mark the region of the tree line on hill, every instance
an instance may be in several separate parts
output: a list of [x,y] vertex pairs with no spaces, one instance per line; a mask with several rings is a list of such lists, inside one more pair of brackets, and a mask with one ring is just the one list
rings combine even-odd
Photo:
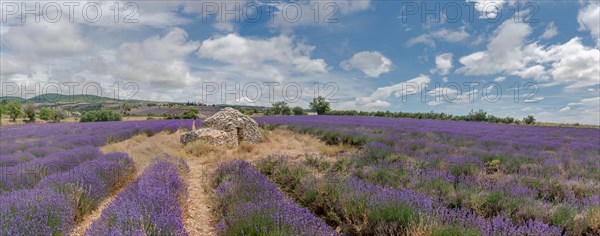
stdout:
[[[330,105],[323,97],[319,96],[310,103],[310,108],[318,114],[323,115],[360,116],[390,117],[395,118],[430,119],[498,123],[511,124],[535,124],[536,120],[534,116],[530,115],[521,120],[511,117],[499,117],[489,114],[483,110],[473,111],[466,115],[455,115],[443,113],[427,112],[401,112],[379,111],[371,112],[351,110],[331,110]],[[67,118],[66,112],[60,109],[42,108],[38,111],[33,103],[28,103],[23,107],[19,101],[12,101],[2,100],[0,103],[0,115],[7,114],[13,122],[20,117],[26,117],[31,122],[35,121],[37,117],[44,121],[53,122],[59,122]],[[120,106],[121,113],[104,109],[85,111],[78,121],[82,122],[118,121],[122,120],[122,115],[126,115],[131,109],[131,105],[125,103]],[[292,108],[284,101],[272,103],[272,107],[267,108],[262,111],[264,115],[307,115],[306,111],[302,107],[298,106]],[[177,115],[167,114],[164,119],[197,119],[199,113],[197,109],[189,109],[182,114]],[[253,115],[259,111],[256,109],[240,109],[241,112],[248,115]]]

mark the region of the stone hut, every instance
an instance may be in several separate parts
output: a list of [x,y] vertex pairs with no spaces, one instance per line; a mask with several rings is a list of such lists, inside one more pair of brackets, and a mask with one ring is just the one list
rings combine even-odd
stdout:
[[242,141],[253,143],[259,142],[262,139],[260,130],[256,121],[251,118],[232,108],[225,108],[203,121],[200,128],[184,134],[180,138],[180,142],[185,145],[185,144],[196,141],[200,141],[215,145],[237,146]]

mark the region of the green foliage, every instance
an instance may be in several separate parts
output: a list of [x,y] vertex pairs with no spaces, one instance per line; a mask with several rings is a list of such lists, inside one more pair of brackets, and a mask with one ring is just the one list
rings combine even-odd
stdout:
[[436,179],[432,180],[425,180],[418,183],[416,187],[421,191],[432,195],[446,196],[450,194],[454,189],[453,185],[452,184],[440,179]]
[[309,155],[307,155],[306,158],[306,165],[314,168],[319,171],[324,171],[330,168],[331,164],[325,160],[321,158],[316,158]]
[[238,110],[243,114],[250,116],[253,115],[258,112],[257,109],[252,109],[242,108]]
[[326,101],[325,102],[325,98],[321,96],[317,97],[319,98],[314,98],[312,102],[310,102],[310,108],[316,111],[317,113],[317,114],[321,115],[325,114],[331,110],[330,107],[330,103]]
[[39,118],[42,120],[46,121],[50,120],[50,118],[54,112],[54,111],[48,108],[41,108],[39,112]]
[[183,113],[184,114],[176,115],[168,114],[166,115],[166,119],[198,119],[199,117],[198,118],[199,111],[196,109],[188,109],[188,110]]
[[[320,130],[311,128],[306,128],[286,127],[292,130],[298,132],[305,134],[309,134],[319,136],[322,141],[326,142],[326,144],[331,145],[345,144],[357,147],[361,147],[368,141],[366,137],[361,135],[344,133],[340,132]],[[263,124],[263,129],[265,126]]]
[[4,110],[10,117],[13,122],[17,120],[15,119],[19,117],[23,114],[21,103],[20,103],[17,101],[11,101],[4,105]]
[[480,168],[477,164],[471,163],[464,163],[459,165],[451,164],[448,168],[448,170],[455,176],[459,176],[463,175],[468,176],[475,174]]
[[536,119],[535,119],[533,115],[528,115],[527,117],[523,118],[523,122],[528,125],[532,125],[535,124]]
[[90,111],[86,112],[81,116],[80,121],[81,122],[95,122],[116,121],[120,121],[122,118],[120,114],[109,110],[97,110],[93,111]]
[[451,226],[443,225],[444,226],[439,226],[433,229],[432,236],[454,236],[458,235],[471,236],[475,236],[482,235],[476,230],[471,228],[467,228],[455,226]]
[[185,119],[197,119],[198,117],[199,111],[196,109],[190,109],[188,110],[182,114],[182,118]]
[[64,119],[66,119],[66,115],[63,111],[46,108],[42,108],[41,110],[40,108],[39,115],[38,113],[39,118],[45,121],[59,122]]
[[286,102],[282,101],[278,102],[273,103],[271,108],[267,109],[266,113],[269,115],[292,115],[292,111],[291,109]]
[[299,106],[297,106],[292,109],[294,115],[304,115],[306,114],[303,108]]
[[472,111],[467,115],[454,115],[443,113],[437,113],[431,112],[425,113],[419,112],[415,113],[407,112],[398,112],[382,111],[370,112],[351,110],[341,111],[328,111],[326,115],[356,116],[374,116],[379,117],[402,118],[423,119],[446,120],[461,120],[465,121],[486,122],[494,123],[515,124],[519,124],[519,120],[511,117],[507,117],[503,118],[491,115],[484,111],[480,110],[476,112]]
[[24,110],[24,114],[28,117],[29,121],[34,122],[35,120],[36,113],[35,106],[33,103],[29,103],[25,106]]
[[498,214],[502,211],[503,207],[504,201],[506,198],[502,192],[496,191],[495,191],[483,197],[483,201],[478,204],[478,209],[479,213],[483,215],[485,217],[492,217]]
[[573,225],[573,217],[576,213],[576,211],[572,208],[568,206],[561,206],[552,214],[551,221],[552,224],[564,227],[569,227],[567,226]]
[[397,227],[401,229],[405,229],[419,219],[418,214],[414,209],[409,206],[401,204],[394,204],[390,205],[376,209],[370,212],[369,219],[373,224],[388,222],[393,222],[398,224]]
[[54,122],[59,122],[67,118],[67,115],[64,111],[60,110],[54,110],[54,112],[50,118],[51,121]]

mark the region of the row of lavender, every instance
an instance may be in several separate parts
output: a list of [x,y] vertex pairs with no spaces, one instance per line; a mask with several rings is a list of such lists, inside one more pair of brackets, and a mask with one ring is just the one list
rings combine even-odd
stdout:
[[182,204],[187,198],[187,186],[181,176],[189,172],[189,168],[183,160],[166,155],[156,157],[155,162],[148,167],[139,178],[129,185],[104,209],[100,218],[93,222],[91,226],[86,230],[85,235],[187,235],[182,218]]
[[[436,223],[443,222],[444,227],[458,227],[464,231],[470,229],[485,235],[492,230],[504,227],[508,235],[538,228],[547,234],[561,234],[559,227],[569,234],[600,234],[600,171],[600,130],[550,127],[532,127],[476,123],[367,117],[265,117],[256,119],[263,124],[281,124],[292,125],[296,130],[320,135],[330,143],[342,142],[362,145],[362,150],[355,156],[332,163],[326,175],[349,175],[353,179],[367,185],[382,186],[386,189],[404,189],[431,197],[444,211],[433,214]],[[290,178],[302,179],[292,191],[302,204],[318,212],[333,205],[343,202],[338,199],[328,204],[328,199],[320,199],[320,195],[334,196],[334,192],[323,185],[328,179],[306,181],[311,178],[285,175],[279,176],[275,174],[271,179],[284,179],[283,186],[289,186]],[[351,220],[352,210],[341,207],[336,217],[324,216],[330,224],[352,226],[361,233],[360,222],[368,222],[371,218]],[[343,190],[348,193],[365,191],[360,188]],[[377,211],[370,206],[366,210],[374,215]]]
[[312,214],[307,209],[299,207],[296,203],[291,200],[263,175],[247,162],[243,161],[233,161],[219,165],[214,182],[216,199],[223,217],[217,226],[218,234],[223,235],[337,235],[337,233],[323,221]]
[[145,133],[149,135],[165,130],[173,131],[182,128],[190,128],[191,122],[187,121],[134,121],[128,122],[82,123],[42,124],[33,124],[9,126],[0,128],[0,194],[21,189],[28,189],[32,188],[45,177],[52,174],[66,171],[84,162],[94,160],[99,154],[98,147],[108,143],[126,139],[138,133]]

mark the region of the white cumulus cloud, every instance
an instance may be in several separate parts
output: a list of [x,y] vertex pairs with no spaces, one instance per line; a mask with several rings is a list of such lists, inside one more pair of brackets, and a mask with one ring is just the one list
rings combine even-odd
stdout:
[[452,60],[453,58],[453,54],[451,53],[444,53],[442,54],[436,55],[435,59],[436,67],[435,71],[439,73],[441,75],[447,75],[452,67],[453,69],[453,64]]
[[340,62],[340,66],[347,71],[354,69],[362,71],[366,76],[371,77],[378,77],[384,73],[390,72],[392,68],[392,61],[381,53],[377,51],[363,51],[355,54],[348,60]]

